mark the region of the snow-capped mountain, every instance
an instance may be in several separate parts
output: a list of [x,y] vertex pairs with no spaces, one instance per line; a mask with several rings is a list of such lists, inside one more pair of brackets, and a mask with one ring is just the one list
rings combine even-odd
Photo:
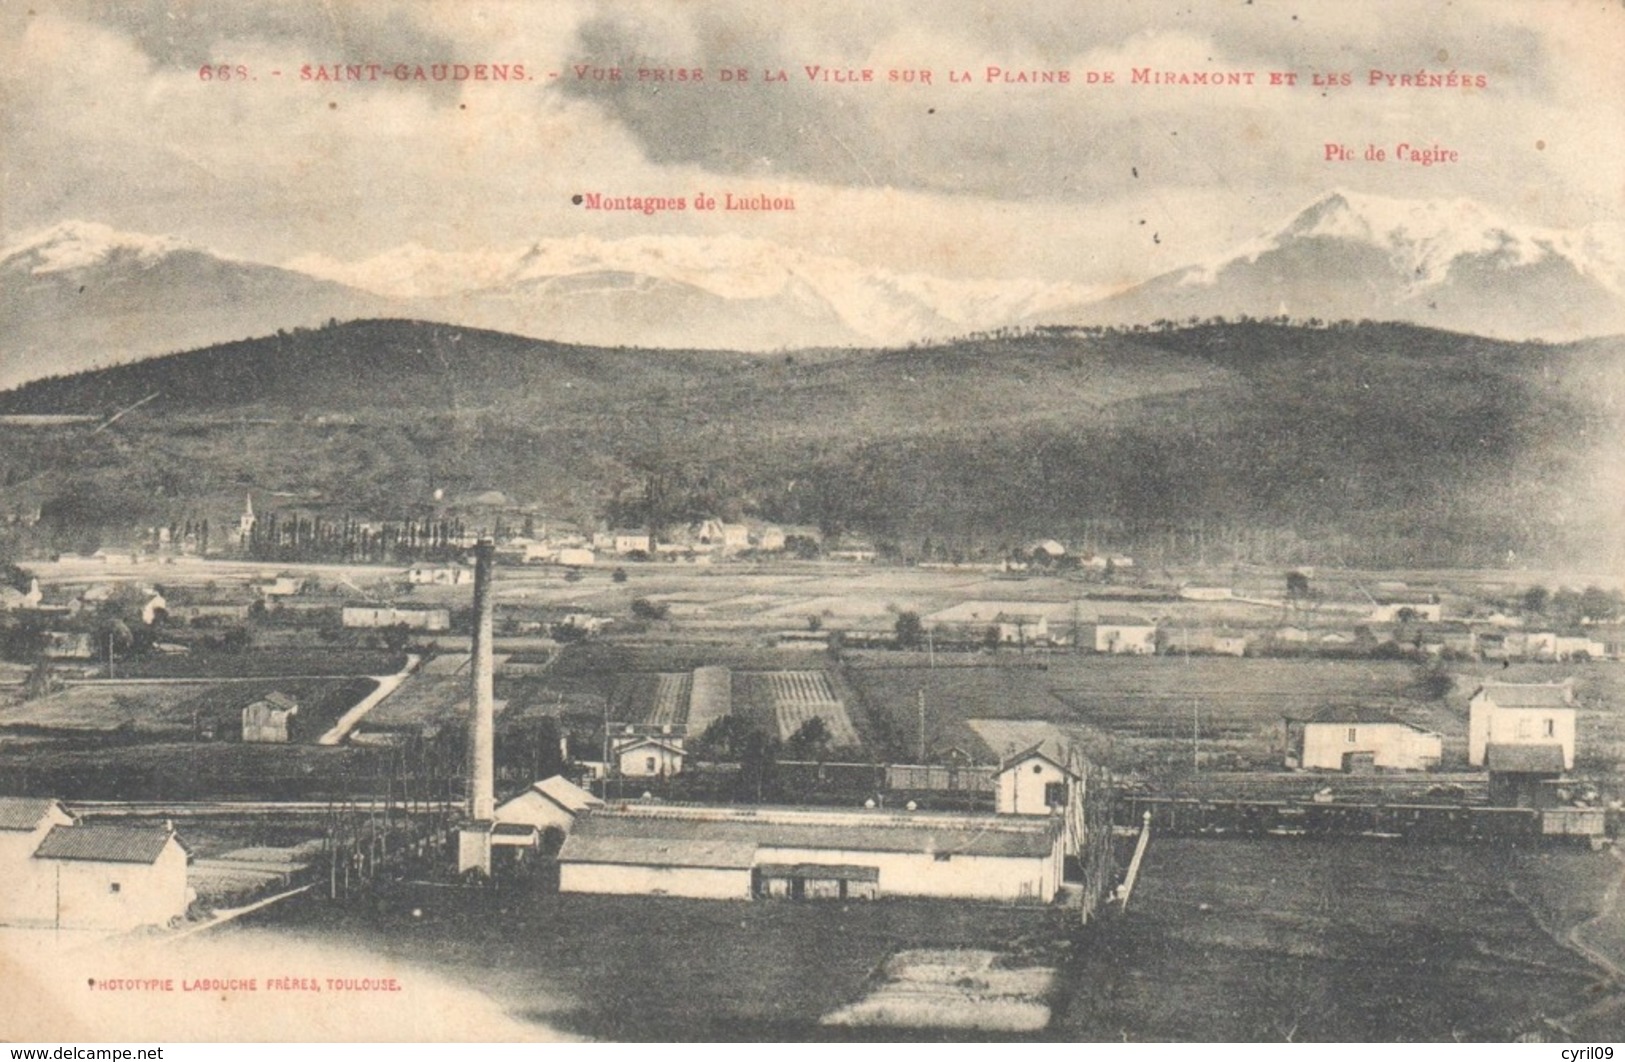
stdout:
[[1398,320],[1504,338],[1566,339],[1625,330],[1625,256],[1599,232],[1546,229],[1504,221],[1473,200],[1402,200],[1336,190],[1307,207],[1280,228],[1220,258],[1165,274],[1103,301],[1075,306],[1040,319],[1058,323],[1125,323],[1225,316]]
[[71,221],[19,237],[0,248],[0,388],[38,377],[72,372],[225,341],[380,312],[384,300],[320,279],[266,265],[229,259],[192,246],[175,237],[119,232],[100,224]]
[[1499,337],[1564,339],[1625,331],[1625,243],[1596,231],[1558,231],[1506,222],[1469,200],[1409,201],[1334,191],[1276,229],[1227,255],[1163,275],[1109,297],[1082,285],[1022,278],[977,280],[890,271],[751,238],[654,236],[609,240],[588,236],[543,239],[505,249],[453,253],[411,244],[357,261],[303,254],[280,267],[221,256],[172,237],[118,232],[104,225],[71,220],[0,245],[0,385],[340,319],[374,316],[410,317],[593,345],[754,350],[826,346],[893,346],[1019,324],[1141,323],[1222,316],[1400,320]]
[[[961,280],[867,268],[844,258],[809,254],[756,238],[655,236],[612,240],[580,236],[539,240],[525,246],[490,252],[439,252],[413,243],[360,261],[346,262],[314,254],[289,261],[287,267],[360,289],[433,307],[456,304],[480,317],[466,323],[532,333],[536,322],[551,322],[548,338],[604,343],[607,323],[590,309],[540,303],[552,290],[593,288],[589,278],[643,278],[642,289],[670,299],[680,291],[703,310],[689,327],[685,313],[658,309],[650,316],[666,322],[662,330],[637,329],[638,334],[607,340],[656,346],[726,346],[757,350],[796,345],[891,345],[997,327],[1031,314],[1097,297],[1099,292],[1080,285],[1029,280]],[[725,305],[739,321],[715,315]]]

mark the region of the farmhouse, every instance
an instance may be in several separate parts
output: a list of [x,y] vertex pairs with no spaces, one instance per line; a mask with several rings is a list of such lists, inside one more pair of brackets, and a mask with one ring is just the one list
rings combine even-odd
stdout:
[[1136,655],[1148,655],[1155,652],[1157,627],[1155,623],[1134,617],[1120,616],[1101,616],[1096,620],[1094,646],[1096,652]]
[[615,754],[620,774],[625,777],[667,777],[681,773],[685,753],[680,745],[650,737],[641,737],[616,747]]
[[602,800],[559,775],[554,775],[544,780],[536,782],[522,792],[497,807],[495,813],[495,821],[500,824],[526,824],[540,831],[555,828],[566,834],[570,832],[578,816],[590,809],[604,806]]
[[1442,758],[1442,736],[1377,709],[1355,705],[1326,707],[1307,720],[1286,720],[1288,739],[1287,766],[1299,766],[1306,769],[1352,772],[1375,769],[1425,770],[1437,767]]
[[[1469,763],[1475,767],[1487,767],[1495,746],[1551,746],[1559,752],[1562,771],[1573,769],[1577,727],[1577,710],[1574,705],[1573,682],[1572,678],[1556,683],[1487,683],[1479,687],[1469,699]],[[1502,751],[1502,757],[1514,754]]]
[[0,924],[78,929],[124,930],[147,925],[166,925],[185,914],[192,897],[187,884],[188,853],[171,828],[79,824],[54,799],[0,798],[0,882]]
[[294,699],[278,691],[274,691],[246,706],[242,709],[242,741],[252,743],[286,743],[290,741],[298,705]]
[[1063,833],[1059,819],[789,808],[629,806],[592,811],[582,815],[559,855],[561,892],[667,895],[723,899],[783,897],[851,899],[897,896],[921,896],[1045,904],[1054,898],[1061,882]]
[[345,627],[356,628],[382,628],[400,626],[415,630],[434,631],[445,631],[450,629],[450,614],[448,609],[417,609],[363,606],[359,607],[347,606],[342,609],[342,622]]

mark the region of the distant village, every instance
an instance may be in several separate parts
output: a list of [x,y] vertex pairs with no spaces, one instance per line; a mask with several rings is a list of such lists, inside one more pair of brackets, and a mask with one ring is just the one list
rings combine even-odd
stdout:
[[454,519],[386,525],[264,513],[250,497],[232,531],[152,528],[139,546],[10,565],[0,586],[0,878],[0,925],[73,934],[206,928],[263,904],[360,902],[401,889],[434,888],[437,904],[493,887],[548,895],[777,904],[924,902],[1047,912],[1080,932],[1129,908],[1156,837],[1597,848],[1613,843],[1625,808],[1615,769],[1625,750],[1613,707],[1625,645],[1625,602],[1618,588],[1546,586],[1512,571],[1459,576],[1234,565],[1172,567],[1049,537],[985,560],[900,559],[855,536],[824,536],[817,528],[704,520],[677,528],[578,528],[537,520],[488,535]]

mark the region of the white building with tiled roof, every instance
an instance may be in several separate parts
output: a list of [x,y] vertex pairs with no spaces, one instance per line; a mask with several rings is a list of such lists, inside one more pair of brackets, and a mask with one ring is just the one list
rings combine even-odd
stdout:
[[0,798],[0,920],[0,924],[68,929],[126,930],[144,926],[163,926],[184,917],[192,897],[187,881],[188,852],[168,826],[87,825],[76,822],[56,800],[33,798]]
[[[1556,683],[1484,683],[1469,698],[1469,763],[1475,767],[1486,767],[1496,746],[1551,746],[1561,751],[1562,770],[1573,770],[1577,731],[1577,710],[1575,706],[1573,682],[1572,678]],[[1509,754],[1502,752],[1499,757],[1505,761]]]

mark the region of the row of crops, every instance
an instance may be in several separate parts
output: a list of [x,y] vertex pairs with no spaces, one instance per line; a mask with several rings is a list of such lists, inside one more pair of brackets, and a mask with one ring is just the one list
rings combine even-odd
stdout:
[[766,677],[773,702],[774,717],[781,740],[788,740],[812,719],[821,719],[831,736],[833,745],[837,747],[856,746],[860,743],[844,704],[837,696],[826,674],[821,671],[782,671],[769,673]]

